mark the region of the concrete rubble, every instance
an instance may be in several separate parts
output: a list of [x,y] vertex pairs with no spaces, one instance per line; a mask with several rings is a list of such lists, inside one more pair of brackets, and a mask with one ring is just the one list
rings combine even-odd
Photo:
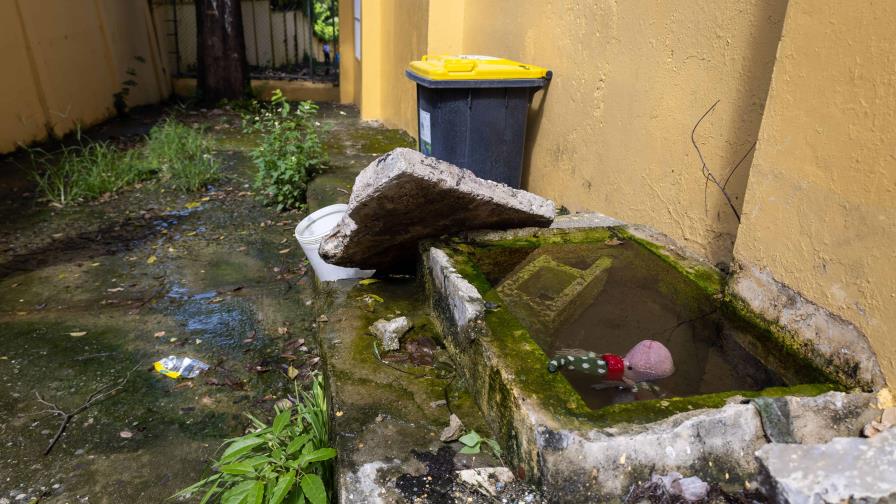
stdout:
[[866,504],[892,502],[896,499],[896,430],[891,429],[871,438],[836,438],[824,444],[786,444],[774,443],[763,446],[756,455],[760,465],[760,483],[765,494],[774,502],[793,504],[859,502]]
[[331,264],[372,269],[387,269],[398,264],[415,264],[416,244],[422,239],[476,229],[502,229],[528,227],[547,227],[552,223],[556,208],[551,201],[531,193],[479,178],[469,171],[406,148],[398,148],[376,160],[358,175],[350,198],[348,211],[331,234],[324,238],[319,249],[320,256]]
[[370,332],[378,338],[380,342],[382,351],[392,351],[400,349],[400,338],[411,329],[412,323],[407,317],[401,316],[390,320],[380,319],[373,323],[369,328]]

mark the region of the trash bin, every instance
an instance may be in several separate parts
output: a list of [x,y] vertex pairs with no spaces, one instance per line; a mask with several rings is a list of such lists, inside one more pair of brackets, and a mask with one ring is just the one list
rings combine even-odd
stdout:
[[421,60],[411,62],[405,76],[417,83],[419,150],[423,153],[470,170],[480,177],[504,183],[515,188],[520,188],[528,110],[533,96],[553,75],[547,69],[500,58],[470,55],[446,56],[426,55]]

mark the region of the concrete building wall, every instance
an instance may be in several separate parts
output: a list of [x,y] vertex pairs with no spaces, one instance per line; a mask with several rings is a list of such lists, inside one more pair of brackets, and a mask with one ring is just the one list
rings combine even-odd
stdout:
[[[495,55],[547,67],[555,73],[548,90],[535,96],[530,122],[525,186],[574,210],[598,210],[627,221],[651,225],[715,262],[729,262],[737,232],[737,220],[719,190],[706,185],[697,153],[691,142],[691,131],[703,113],[718,99],[719,104],[696,131],[696,140],[714,176],[722,180],[757,138],[787,1],[733,0],[662,3],[652,1],[532,2],[468,0],[465,4],[463,49],[465,53]],[[728,182],[727,190],[739,212],[750,166],[748,158]]]
[[[49,132],[59,135],[96,123],[114,114],[113,95],[122,88],[122,81],[133,78],[137,83],[127,100],[130,106],[154,102],[170,94],[170,77],[162,61],[160,44],[155,37],[148,5],[143,0],[44,0],[39,2],[20,0],[4,0],[0,5],[0,64],[4,69],[0,78],[0,152],[9,152],[17,146],[46,138]],[[128,68],[134,68],[136,76],[127,75]]]
[[896,160],[896,37],[891,24],[896,17],[896,4],[885,2],[859,3],[792,1],[789,7],[749,182],[743,218],[734,253],[742,269],[759,268],[823,307],[857,325],[870,341],[890,385],[896,385]]
[[361,64],[363,77],[362,88],[361,115],[363,119],[378,119],[388,126],[401,128],[416,136],[417,130],[416,90],[414,83],[405,77],[404,72],[409,62],[419,58],[427,51],[429,16],[429,0],[362,0],[362,53]]

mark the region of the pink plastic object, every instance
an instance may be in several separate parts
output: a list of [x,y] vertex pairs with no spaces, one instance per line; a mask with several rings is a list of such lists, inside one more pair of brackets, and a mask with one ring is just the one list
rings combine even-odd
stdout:
[[675,370],[671,353],[662,343],[652,340],[643,340],[634,346],[626,355],[624,359],[626,364],[624,376],[635,383],[659,380],[672,375]]

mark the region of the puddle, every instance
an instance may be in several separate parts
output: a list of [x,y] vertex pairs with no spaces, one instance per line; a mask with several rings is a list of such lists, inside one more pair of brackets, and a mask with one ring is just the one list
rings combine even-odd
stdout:
[[726,330],[726,321],[719,311],[717,303],[669,265],[639,245],[627,241],[614,246],[601,243],[546,245],[536,248],[497,249],[477,255],[477,260],[484,274],[496,288],[506,306],[529,330],[533,338],[550,357],[562,349],[580,349],[593,352],[624,355],[641,340],[650,339],[663,343],[672,354],[677,372],[670,377],[655,382],[661,392],[642,389],[635,393],[617,388],[596,389],[591,387],[600,381],[596,376],[565,369],[563,373],[588,406],[594,409],[616,403],[671,397],[680,397],[736,390],[758,390],[786,383],[742,347]]

